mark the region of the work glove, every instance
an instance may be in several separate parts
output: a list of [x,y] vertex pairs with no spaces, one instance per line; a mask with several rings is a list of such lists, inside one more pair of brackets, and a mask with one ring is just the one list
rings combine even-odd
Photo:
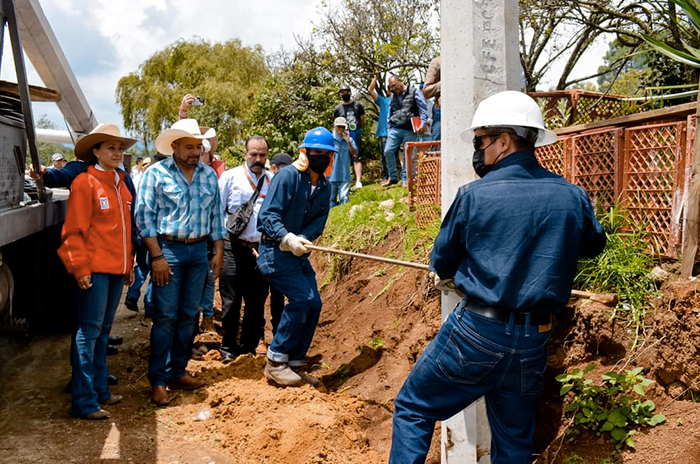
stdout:
[[454,282],[453,278],[446,279],[442,279],[435,273],[431,272],[431,276],[434,280],[434,284],[437,289],[443,292],[456,292],[459,296],[463,296],[462,292],[457,289]]
[[292,252],[295,256],[300,257],[310,252],[306,245],[312,245],[312,242],[301,236],[298,236],[290,232],[289,231],[282,239],[278,248],[282,251],[288,251]]

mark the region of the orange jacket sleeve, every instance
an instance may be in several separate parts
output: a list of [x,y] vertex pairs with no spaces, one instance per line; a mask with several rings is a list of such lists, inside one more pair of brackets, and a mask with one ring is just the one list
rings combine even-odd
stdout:
[[68,202],[65,220],[61,236],[62,244],[58,251],[59,256],[67,269],[76,279],[91,274],[88,258],[87,242],[86,238],[91,221],[93,204],[92,199],[93,195],[88,174],[81,174],[72,183],[70,196]]

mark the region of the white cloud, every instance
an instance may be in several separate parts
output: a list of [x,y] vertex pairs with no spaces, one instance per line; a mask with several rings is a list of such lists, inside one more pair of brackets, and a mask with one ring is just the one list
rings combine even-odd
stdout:
[[[252,2],[237,0],[203,0],[199,2],[164,0],[42,0],[41,5],[88,101],[99,122],[122,123],[114,97],[117,82],[122,76],[137,70],[138,66],[154,53],[180,38],[189,39],[196,37],[215,42],[239,38],[246,45],[260,44],[268,52],[276,51],[282,46],[289,50],[294,47],[294,34],[305,35],[311,31],[310,22],[316,19],[317,5],[313,0],[259,0]],[[62,129],[65,125],[55,104],[36,104],[35,117],[45,114]],[[10,47],[6,45],[0,78],[16,82]],[[26,59],[30,84],[44,85],[27,59]]]

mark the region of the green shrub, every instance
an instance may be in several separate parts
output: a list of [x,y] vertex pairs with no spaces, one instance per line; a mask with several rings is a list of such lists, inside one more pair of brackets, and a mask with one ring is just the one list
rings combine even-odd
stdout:
[[572,440],[583,429],[588,429],[598,436],[609,435],[610,441],[619,449],[625,446],[635,448],[633,436],[639,427],[655,426],[664,422],[667,418],[662,414],[652,415],[656,405],[650,400],[641,401],[638,397],[645,397],[645,388],[654,382],[641,376],[642,367],[626,370],[624,375],[611,372],[602,375],[602,383],[596,386],[591,379],[586,379],[585,375],[594,369],[596,365],[592,364],[583,369],[575,369],[573,373],[565,373],[557,376],[556,380],[562,383],[560,395],[574,394],[572,400],[565,408],[565,413],[574,415],[574,429],[566,429]]

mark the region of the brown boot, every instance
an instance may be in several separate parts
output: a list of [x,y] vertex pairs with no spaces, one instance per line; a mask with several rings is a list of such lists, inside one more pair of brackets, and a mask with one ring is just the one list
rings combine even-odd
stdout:
[[214,320],[213,316],[203,316],[202,319],[200,326],[200,332],[204,333],[211,332],[216,332],[216,329],[214,324]]
[[168,384],[168,388],[172,390],[192,390],[197,389],[205,385],[204,381],[196,379],[188,374],[186,374],[176,381],[172,382]]
[[168,394],[165,386],[160,385],[152,387],[152,394],[151,398],[152,402],[158,406],[165,406],[169,404],[171,400]]

